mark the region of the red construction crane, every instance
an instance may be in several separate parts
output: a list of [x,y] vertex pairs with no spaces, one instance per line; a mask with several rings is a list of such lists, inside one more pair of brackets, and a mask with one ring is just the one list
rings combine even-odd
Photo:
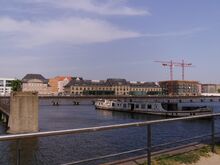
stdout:
[[170,69],[170,80],[173,80],[173,70],[174,64],[172,60],[170,61],[155,61],[153,62],[158,62],[162,64],[162,66],[168,66]]
[[182,80],[184,80],[185,76],[185,67],[192,67],[192,63],[185,63],[183,59],[181,63],[175,62],[175,66],[183,67],[182,68]]
[[183,59],[182,62],[173,62],[172,60],[170,61],[153,61],[156,62],[162,63],[162,66],[168,66],[170,69],[170,80],[173,80],[173,67],[175,66],[182,67],[182,80],[184,80],[185,75],[184,71],[185,73],[185,67],[192,67],[192,64],[190,63],[185,63]]

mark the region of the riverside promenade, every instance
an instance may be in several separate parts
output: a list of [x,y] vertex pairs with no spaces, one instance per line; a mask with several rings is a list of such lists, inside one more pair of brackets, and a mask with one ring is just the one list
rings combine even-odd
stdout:
[[200,161],[194,164],[195,165],[219,165],[220,161],[220,155],[216,154],[211,154],[211,156],[209,157],[203,157],[199,160]]
[[[198,143],[192,143],[190,144],[172,148],[170,149],[160,150],[162,151],[152,153],[152,159],[159,157],[163,157],[165,155],[170,155],[166,157],[168,157],[172,159],[172,157],[175,157],[176,155],[180,156],[187,153],[196,151],[208,146],[209,145]],[[199,160],[194,163],[191,163],[192,165],[219,165],[220,161],[220,155],[219,151],[215,152],[216,153],[209,152],[205,155],[200,157]],[[122,160],[112,162],[103,164],[101,165],[146,165],[147,163],[147,155],[140,155],[142,156],[138,156]],[[178,163],[176,162],[173,164],[178,165],[176,164],[185,165],[185,163]],[[186,163],[189,165],[190,163]],[[169,164],[172,165],[172,163]]]
[[[198,162],[194,163],[191,164],[193,165],[219,165],[220,161],[220,155],[212,153],[211,153],[209,157],[201,157],[201,158]],[[118,163],[114,162],[116,163],[113,165],[139,165],[146,162],[146,160],[144,159],[137,159],[137,160]],[[107,165],[111,165],[109,164],[104,164]],[[184,165],[186,164],[181,164]]]

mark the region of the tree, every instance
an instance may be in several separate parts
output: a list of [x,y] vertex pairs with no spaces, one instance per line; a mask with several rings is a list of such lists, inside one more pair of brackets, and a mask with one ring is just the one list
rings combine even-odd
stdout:
[[22,84],[21,80],[20,80],[16,79],[18,80],[14,80],[11,82],[12,90],[13,91],[21,91],[22,89],[21,84],[22,86]]

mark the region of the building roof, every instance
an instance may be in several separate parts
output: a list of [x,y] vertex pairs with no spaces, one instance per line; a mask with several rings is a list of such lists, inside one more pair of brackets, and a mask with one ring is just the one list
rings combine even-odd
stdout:
[[131,82],[124,80],[126,79],[111,79],[95,81],[91,80],[74,79],[73,79],[64,87],[79,86],[93,86],[91,85],[98,86],[116,86],[127,85],[133,87],[144,87],[157,88],[160,86],[158,85],[154,82],[145,82],[129,83]]
[[160,86],[158,85],[154,82],[146,82],[140,83],[142,82],[138,82],[134,83],[130,83],[131,87],[146,87],[157,88]]
[[48,80],[44,78],[41,74],[29,74],[25,75],[25,76],[22,80],[22,82],[28,82],[30,80],[35,79],[40,80],[44,83],[48,83]]
[[71,80],[73,78],[70,76],[60,76],[56,77],[58,81],[62,81],[66,79]]
[[200,83],[198,81],[190,80],[168,80],[166,81],[160,81],[159,84],[162,83]]
[[130,83],[125,80],[127,79],[118,79],[110,78],[106,80],[106,84],[111,85],[109,86],[120,85],[127,85]]
[[73,79],[64,87],[76,86],[74,85],[83,86],[93,85],[102,86],[106,85],[105,82],[105,81],[100,80],[99,82],[90,80],[75,79]]

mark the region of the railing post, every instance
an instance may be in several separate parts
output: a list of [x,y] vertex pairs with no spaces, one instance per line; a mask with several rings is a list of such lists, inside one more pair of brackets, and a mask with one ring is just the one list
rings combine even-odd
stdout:
[[211,128],[212,141],[211,144],[211,149],[214,154],[215,150],[215,117],[213,116],[212,115]]
[[147,158],[148,162],[147,160],[148,164],[149,165],[151,165],[151,135],[152,137],[151,132],[151,125],[149,125],[151,124],[147,125],[147,135],[148,133],[147,138],[147,151],[148,153]]
[[20,165],[20,141],[19,138],[16,142],[16,165]]

